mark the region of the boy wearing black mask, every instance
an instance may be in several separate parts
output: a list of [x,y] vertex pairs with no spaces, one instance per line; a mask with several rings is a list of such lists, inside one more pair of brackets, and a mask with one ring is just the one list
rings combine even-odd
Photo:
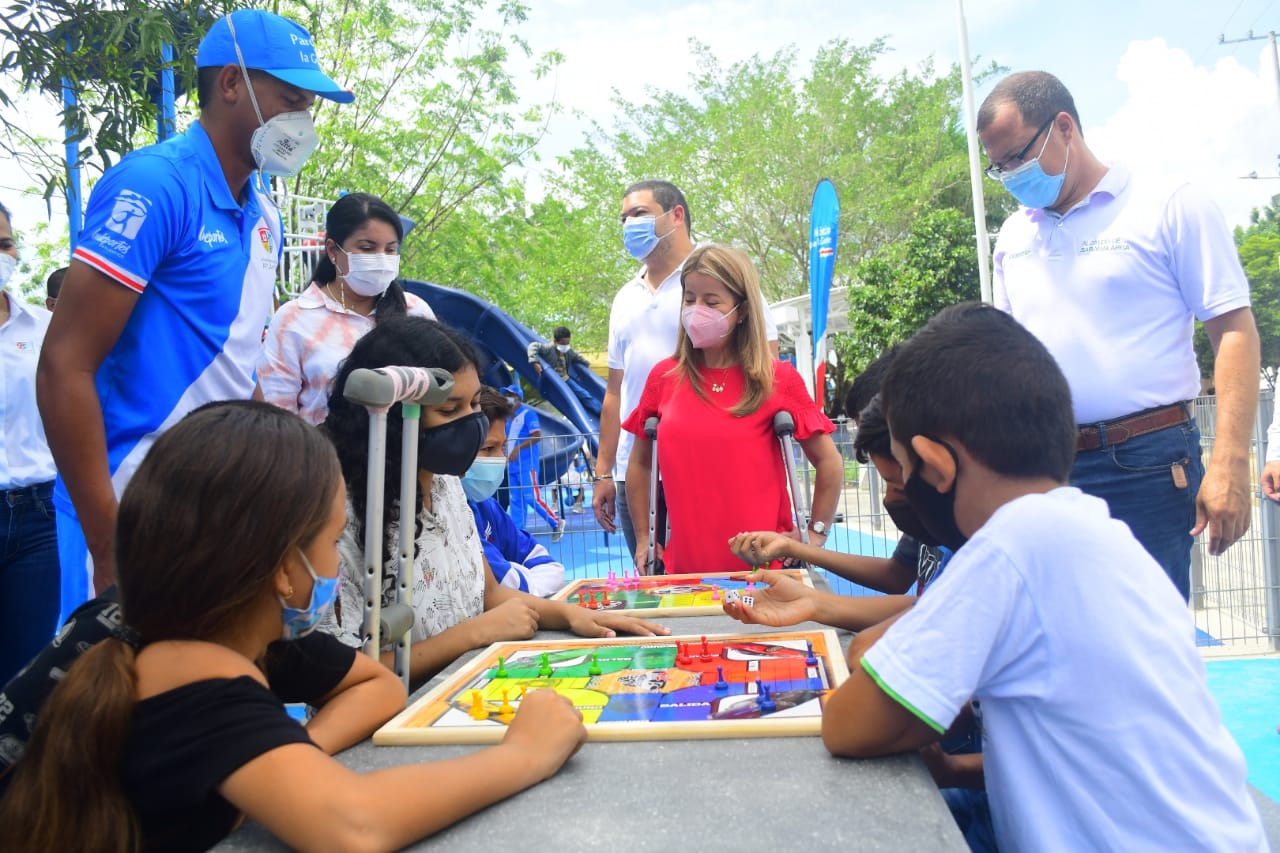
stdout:
[[[853,412],[857,428],[853,448],[858,462],[873,464],[885,485],[884,508],[902,535],[892,555],[888,558],[838,552],[803,543],[787,535],[769,531],[743,533],[730,540],[730,550],[752,566],[771,564],[775,560],[796,560],[810,563],[861,586],[900,598],[913,589],[918,596],[936,577],[957,546],[947,548],[921,524],[905,492],[901,466],[894,459],[891,452],[889,430],[880,405],[878,392],[883,375],[897,354],[894,346],[874,361],[855,379],[847,400],[846,409]],[[863,627],[873,623],[864,623],[860,612],[854,621]],[[911,600],[908,596],[898,607],[907,606]]]
[[801,559],[852,581],[890,594],[883,596],[848,596],[812,589],[776,572],[760,571],[751,577],[764,585],[753,595],[754,603],[748,607],[739,600],[722,604],[726,613],[742,622],[784,626],[812,620],[856,632],[895,616],[915,602],[915,595],[906,594],[914,584],[918,596],[937,576],[952,552],[942,547],[917,516],[903,489],[901,468],[889,453],[890,437],[877,397],[863,411],[858,422],[858,431],[854,446],[859,461],[874,463],[886,484],[884,507],[903,535],[892,557],[880,558],[835,552],[770,531],[741,533],[729,541],[730,550],[750,565],[763,565],[780,558]]
[[1194,626],[1179,592],[1124,524],[1111,518],[1105,503],[1067,485],[1075,450],[1075,426],[1067,381],[1044,346],[1014,320],[990,306],[970,302],[945,309],[904,346],[885,378],[882,401],[911,500],[922,522],[940,541],[970,537],[929,593],[896,620],[860,633],[850,648],[851,676],[829,697],[823,720],[823,741],[834,755],[869,758],[935,744],[972,697],[983,704],[984,770],[997,844],[1001,849],[1268,849],[1258,814],[1247,787],[1243,757],[1224,727],[1206,685],[1205,669],[1194,646]]

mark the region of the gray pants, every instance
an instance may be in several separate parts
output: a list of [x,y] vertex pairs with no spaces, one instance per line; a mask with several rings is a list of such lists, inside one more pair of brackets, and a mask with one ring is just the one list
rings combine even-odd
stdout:
[[[616,482],[616,514],[618,525],[624,536],[628,549],[629,554],[634,555],[637,545],[635,527],[630,512],[626,492],[625,482]],[[659,543],[665,545],[667,536],[667,522],[665,502],[662,498],[661,484],[659,485],[658,504],[658,515],[656,521],[656,538]],[[642,528],[647,530],[648,518],[641,518]]]

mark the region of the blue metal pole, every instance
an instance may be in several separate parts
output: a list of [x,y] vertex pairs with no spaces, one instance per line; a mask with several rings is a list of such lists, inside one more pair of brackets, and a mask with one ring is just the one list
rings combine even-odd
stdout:
[[173,46],[165,42],[162,46],[162,58],[163,66],[160,73],[162,94],[159,109],[160,113],[158,123],[157,141],[163,141],[173,135],[175,131],[176,116],[175,103],[175,85],[173,65]]
[[[70,249],[74,251],[82,228],[81,186],[81,177],[79,165],[80,155],[80,146],[72,131],[67,125],[66,115],[76,107],[79,99],[73,83],[68,77],[62,77],[62,98],[64,110],[64,127],[65,133],[64,156],[67,168],[67,179],[66,200],[69,224]],[[65,42],[68,54],[72,53],[73,47],[69,37]]]

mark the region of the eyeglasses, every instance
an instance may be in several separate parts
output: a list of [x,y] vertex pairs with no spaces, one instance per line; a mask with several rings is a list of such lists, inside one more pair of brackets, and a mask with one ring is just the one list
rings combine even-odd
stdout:
[[[1056,118],[1056,114],[1046,121],[1021,151],[999,164],[989,162],[983,173],[993,180],[1000,180],[1001,176],[1023,165],[1024,160],[1032,147],[1039,138],[1052,124]],[[1009,164],[1016,164],[1011,169]]]

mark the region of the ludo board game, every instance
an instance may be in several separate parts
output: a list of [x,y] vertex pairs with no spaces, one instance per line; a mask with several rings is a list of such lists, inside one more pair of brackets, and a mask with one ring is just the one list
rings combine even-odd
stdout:
[[843,650],[833,630],[672,637],[636,637],[495,643],[382,727],[372,738],[377,745],[492,743],[501,740],[526,690],[551,688],[570,699],[582,714],[590,740],[650,740],[819,735],[826,696],[849,676]]
[[[683,574],[656,576],[641,576],[628,573],[619,578],[611,571],[609,577],[577,580],[568,584],[551,598],[589,608],[640,616],[697,616],[721,614],[723,597],[732,592],[749,595],[756,582],[742,578],[742,573]],[[783,569],[778,571],[811,588],[813,584],[808,569]]]

